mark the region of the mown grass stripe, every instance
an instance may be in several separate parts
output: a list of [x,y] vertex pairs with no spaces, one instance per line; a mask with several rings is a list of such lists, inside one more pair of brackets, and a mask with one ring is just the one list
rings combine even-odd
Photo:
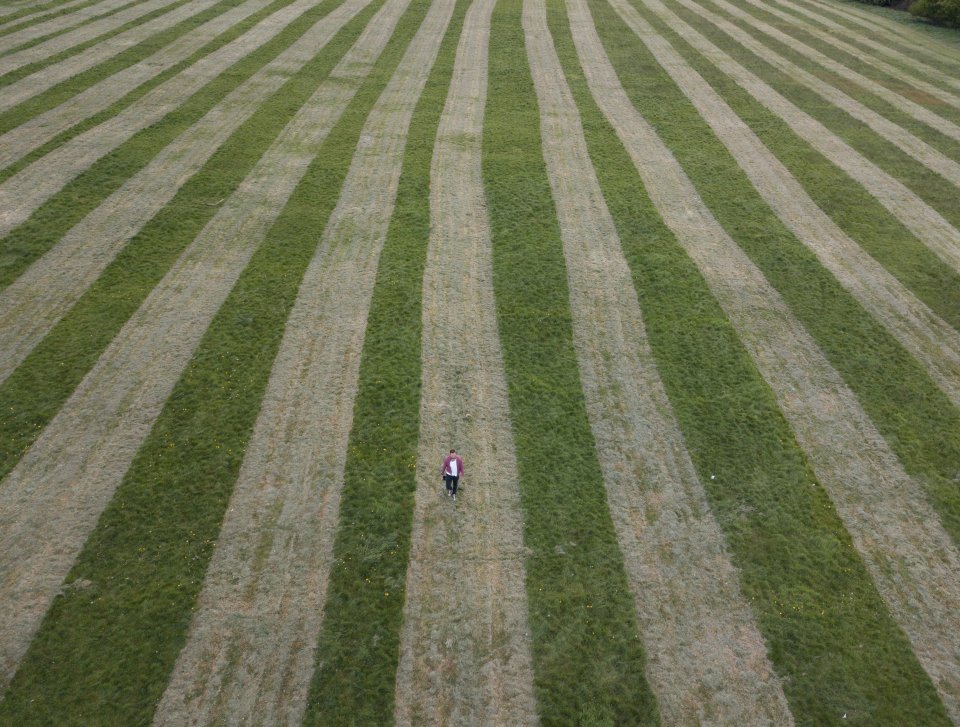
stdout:
[[[700,54],[685,51],[696,62],[700,72],[722,96],[739,98],[744,90],[772,114],[758,124],[754,107],[737,107],[738,114],[765,140],[774,138],[778,143],[766,143],[803,183],[818,204],[839,223],[842,229],[872,254],[903,283],[916,292],[925,303],[956,328],[960,321],[960,232],[900,182],[886,173],[738,63],[659,2],[649,6],[676,37],[683,38],[676,46],[683,49],[689,45]],[[791,163],[804,144],[785,131],[776,117],[786,123],[793,132],[839,169],[821,159],[812,165]],[[865,219],[871,224],[869,234],[857,229]],[[855,217],[850,214],[851,197],[858,198]],[[943,180],[931,180],[928,175],[927,186],[942,185]],[[832,198],[831,191],[842,196],[842,205]],[[840,169],[859,183],[851,189],[850,180]],[[717,27],[724,27],[722,21],[708,17]],[[717,70],[730,77],[737,85],[729,83]],[[770,133],[770,123],[774,124],[775,133]],[[877,206],[878,201],[890,215]],[[856,125],[848,120],[847,127]]]
[[[323,2],[276,0],[268,7],[238,24],[236,29],[215,40],[212,47],[198,51],[199,58],[190,58],[148,85],[150,92],[135,92],[74,129],[69,143],[52,142],[20,161],[30,163],[0,184],[0,199],[8,204],[6,216],[0,220],[0,264],[0,286],[9,282],[23,267],[48,248],[64,233],[152,158],[165,145],[204,114],[226,94],[275,57],[308,29],[327,8]],[[97,184],[89,184],[91,176],[98,176]],[[46,189],[36,188],[46,180]],[[260,31],[268,37],[256,39]],[[34,162],[34,155],[45,155]]]
[[141,85],[179,63],[207,44],[209,39],[229,30],[237,23],[267,6],[270,0],[249,0],[210,19],[200,27],[188,33],[157,53],[116,74],[101,76],[102,80],[45,112],[23,121],[25,113],[36,109],[37,104],[29,104],[30,108],[15,109],[9,116],[19,124],[0,136],[0,168],[7,168],[58,137],[64,138],[66,132],[101,112],[137,89]]
[[0,38],[0,57],[31,42],[41,42],[47,39],[69,31],[78,26],[90,23],[105,15],[109,15],[129,7],[133,4],[133,0],[99,0],[81,8],[76,8],[71,12],[40,23],[30,24]]
[[[855,302],[807,251],[803,250],[766,206],[726,152],[713,147],[691,146],[689,139],[710,139],[708,126],[694,113],[664,116],[648,105],[643,109],[678,157],[718,219],[745,250],[781,294],[850,387],[912,476],[923,483],[954,542],[960,542],[960,498],[955,479],[960,467],[960,413],[928,377],[915,359]],[[960,301],[957,283],[886,214],[867,193],[838,173],[831,161],[800,143],[780,122],[703,59],[676,42],[685,57],[722,95],[780,159],[785,161],[815,199],[848,233],[923,296],[924,300],[957,326]],[[675,39],[674,33],[651,14],[646,15],[665,39]],[[687,108],[686,104],[671,98],[665,85],[660,96],[670,108]],[[714,173],[702,173],[704,158]]]
[[[541,124],[547,168],[554,194],[567,263],[574,336],[587,408],[607,489],[609,505],[637,604],[637,616],[650,657],[646,670],[666,724],[695,724],[705,714],[716,724],[793,724],[782,688],[768,658],[766,646],[738,585],[738,574],[726,555],[726,543],[712,514],[662,385],[648,342],[630,271],[622,252],[620,241],[593,169],[580,117],[552,44],[544,5],[541,1],[525,5],[524,25],[541,70],[533,74],[541,106]],[[586,62],[593,77],[612,72],[601,46],[584,5],[571,7]],[[569,35],[562,9],[556,8],[553,31],[557,35]],[[567,70],[582,74],[574,56]]]
[[[0,487],[0,521],[5,522],[0,560],[5,573],[0,596],[7,608],[0,629],[5,635],[3,677],[8,680],[65,577],[112,496],[208,326],[305,171],[327,128],[321,123],[330,109],[309,104],[300,109],[236,190],[183,253],[117,335],[90,372]],[[59,532],[56,544],[48,543],[43,532],[47,527]]]
[[525,57],[520,0],[501,0],[494,12],[491,37],[489,90],[484,128],[483,171],[493,238],[494,284],[520,478],[525,543],[530,553],[527,563],[527,586],[534,665],[534,685],[543,723],[657,724],[657,704],[644,676],[645,658],[624,565],[607,505],[603,481],[586,412],[573,345],[567,279],[559,228],[541,149],[539,117],[532,77]]
[[[909,132],[954,161],[960,161],[960,144],[955,137],[960,115],[942,102],[902,81],[896,81],[881,96],[865,86],[850,81],[818,64],[811,64],[809,58],[792,47],[753,28],[750,23],[739,20],[718,9],[719,12],[753,38],[754,42],[765,46],[789,63],[805,69],[820,81],[853,98],[868,109]],[[784,88],[784,93],[803,94],[798,85],[791,80],[792,73],[787,73],[785,77],[775,83]],[[818,102],[808,108],[815,115],[822,106],[827,112],[837,113],[832,106]],[[704,34],[716,37],[716,32],[702,24],[702,18],[694,17],[690,23],[702,25]],[[736,44],[730,48],[730,53],[742,59],[747,57],[743,48]],[[937,109],[955,114],[952,121],[934,113]],[[767,64],[757,64],[752,60],[758,73],[767,73]],[[869,84],[873,89],[886,87],[870,79]],[[846,69],[842,63],[830,58],[829,63]],[[914,105],[903,111],[904,98]],[[856,76],[864,77],[859,71]]]
[[[299,287],[240,473],[205,581],[189,640],[181,655],[157,715],[156,723],[177,725],[200,714],[203,722],[300,723],[306,705],[329,571],[365,321],[382,242],[391,215],[395,176],[388,157],[402,157],[392,145],[401,145],[420,81],[425,80],[430,64],[423,56],[423,32],[437,34],[436,24],[445,21],[443,5],[433,7],[411,48],[420,54],[407,54],[367,119],[340,197]],[[312,102],[320,108],[346,104],[341,85],[366,73],[372,61],[387,42],[408,3],[402,0],[387,3]]]
[[[170,204],[130,242],[76,306],[0,389],[0,477],[7,475],[87,372],[125,321],[131,315],[185,247],[219,208],[216,203],[230,194],[281,127],[264,122],[264,110],[245,125],[241,144],[231,143],[213,157],[207,171],[185,185]],[[82,199],[124,179],[124,172],[148,163],[150,157],[205,112],[216,101],[290,46],[306,29],[300,22],[235,68],[236,78],[228,77],[208,88],[211,93],[195,97],[181,113],[186,124],[156,127],[136,138],[81,178],[65,197],[44,221],[52,227],[50,246],[63,234],[52,225],[69,218],[70,200]],[[295,109],[278,98],[274,116],[281,121],[290,118]],[[336,2],[320,3],[304,20],[317,22]],[[44,242],[39,224],[20,239],[32,240],[31,232]]]
[[[259,155],[267,141],[255,135],[241,135],[244,141],[215,156],[206,173],[186,184],[168,208],[150,222],[130,243],[94,286],[0,390],[0,477],[7,475],[97,359],[123,322],[131,315],[181,251],[217,210],[216,202],[228,196]],[[49,245],[62,234],[55,225],[71,223],[72,202],[86,212],[76,200],[94,196],[143,163],[186,124],[154,128],[135,139],[85,175],[43,222],[51,229]],[[281,43],[291,43],[303,26],[299,25],[234,68],[237,77],[213,84],[211,95],[214,101],[283,49]],[[199,96],[180,112],[187,125],[211,105],[211,97]],[[48,242],[41,224],[14,240],[18,242]],[[293,109],[278,100],[276,114],[279,119],[288,118]],[[329,7],[321,5],[309,16],[316,21]],[[277,128],[268,124],[264,127],[263,111],[253,128]]]
[[[466,15],[430,163],[430,230],[422,288],[422,366],[417,480],[395,694],[397,725],[448,724],[533,725],[536,721],[518,478],[494,299],[490,238],[482,176],[482,131],[486,101],[490,19],[496,0],[475,0]],[[468,474],[459,483],[459,501],[448,498],[437,474],[448,443],[457,447],[467,463]]]
[[[778,27],[795,28],[802,30],[810,40],[817,44],[806,48],[834,48],[872,68],[881,70],[888,78],[887,85],[900,83],[906,81],[913,87],[924,91],[940,101],[957,107],[960,103],[960,98],[956,93],[944,88],[955,87],[960,89],[960,84],[953,78],[941,73],[935,68],[922,64],[910,63],[912,56],[906,55],[892,54],[900,63],[895,65],[887,62],[870,53],[865,53],[852,44],[834,38],[801,19],[778,8],[771,4],[763,3],[758,0],[746,0],[746,3],[739,3],[741,7],[749,6],[761,9],[765,15],[774,17],[787,24]],[[760,19],[755,15],[745,13],[746,18]],[[871,40],[855,34],[852,39]],[[932,84],[931,79],[938,79],[942,85]],[[941,103],[925,99],[936,107]],[[878,48],[885,48],[889,55],[890,50],[878,44]]]
[[[14,171],[0,186],[0,199],[8,198],[12,212],[0,223],[0,231],[4,232],[23,221],[40,204],[99,158],[139,131],[165,117],[191,96],[259,46],[263,45],[318,4],[320,0],[295,0],[280,8],[242,35],[199,59],[195,63],[138,98],[113,116],[104,119],[100,95],[93,89],[61,106],[67,111],[61,121],[55,108],[43,117],[7,133],[4,138],[14,138],[24,149],[11,149],[1,162],[8,172]],[[138,71],[152,73],[148,62],[124,75],[124,79],[136,86]],[[56,134],[52,140],[43,125],[52,120]],[[201,40],[203,36],[196,33],[185,42]],[[83,133],[66,130],[72,125]],[[128,89],[119,83],[121,92]],[[113,100],[107,91],[107,102]],[[76,124],[86,118],[88,123]],[[109,78],[103,84],[109,88]],[[45,156],[33,161],[40,154]]]
[[62,238],[58,244],[0,293],[0,382],[6,379],[43,337],[75,303],[129,240],[170,201],[184,181],[199,169],[231,134],[288,79],[302,68],[370,0],[348,0],[324,17],[288,48],[226,97],[223,101],[166,147],[143,169]]
[[[791,2],[780,2],[783,8],[823,26],[833,35],[839,35],[852,42],[895,59],[909,59],[918,70],[925,71],[931,67],[942,68],[945,63],[954,64],[960,71],[960,48],[957,44],[955,34],[952,29],[937,27],[904,13],[896,12],[897,20],[907,21],[886,24],[877,12],[864,14],[855,6],[843,9],[840,15],[836,15],[837,8],[815,3]],[[952,45],[944,42],[945,36],[954,41]]]
[[0,16],[0,34],[5,35],[19,30],[32,24],[41,22],[57,15],[70,13],[96,3],[101,0],[58,0],[43,4],[39,4],[26,0],[23,4],[28,6]]
[[128,28],[152,18],[182,4],[183,0],[148,0],[144,2],[135,2],[115,13],[110,14],[104,19],[82,25],[78,28],[69,32],[26,44],[0,55],[0,74],[4,74],[36,62],[41,62],[50,56],[68,51],[75,53],[93,43],[99,42]]
[[[90,710],[91,720],[128,724],[149,720],[184,638],[193,605],[260,402],[285,321],[304,270],[316,246],[316,226],[323,223],[334,204],[363,120],[423,14],[417,9],[406,17],[377,67],[326,142],[271,234],[252,260],[214,322],[76,566],[70,579],[81,586],[69,588],[51,611],[0,710],[0,715],[36,715],[39,707],[52,717]],[[89,580],[98,597],[80,589]],[[76,684],[76,689],[62,690],[63,684]],[[273,107],[263,109],[268,118]],[[91,674],[89,664],[99,665]]]
[[[120,33],[108,43],[95,43],[76,55],[61,60],[51,59],[35,70],[26,69],[0,77],[0,86],[3,90],[0,99],[0,128],[6,130],[3,120],[12,108],[31,100],[33,108],[41,107],[44,100],[49,104],[52,98],[64,100],[90,86],[93,78],[104,78],[112,75],[162,48],[181,35],[226,11],[238,3],[234,0],[203,0],[182,4],[169,12]],[[21,119],[31,118],[22,114],[26,109],[17,109]]]
[[[431,74],[419,80],[418,101],[408,121],[409,133],[401,124],[396,133],[407,134],[395,193],[395,210],[386,233],[366,323],[352,422],[344,466],[339,518],[313,676],[304,724],[388,724],[392,718],[405,578],[408,563],[418,431],[418,410],[420,386],[421,287],[429,223],[429,166],[432,147],[468,2],[434,4],[431,27],[425,22],[405,64],[419,56]],[[385,98],[385,111],[399,103]],[[363,173],[362,158],[357,157],[357,173]],[[376,138],[384,129],[372,129],[367,133]]]
[[[773,14],[777,8],[768,9],[749,0],[738,0],[734,13],[743,15],[751,25],[750,32],[756,36],[767,34],[771,38],[764,41],[780,50],[787,49],[809,65],[808,57],[818,62],[809,69],[830,83],[845,88],[853,84],[869,91],[864,97],[866,102],[881,108],[887,107],[906,117],[920,122],[956,142],[960,123],[960,99],[955,90],[948,90],[928,75],[925,80],[917,77],[906,70],[898,69],[880,60],[860,57],[856,49],[848,46],[841,48],[832,45],[790,19],[784,20]],[[763,32],[756,26],[767,25]]]
[[[956,187],[960,187],[960,164],[925,141],[875,111],[852,95],[808,72],[757,41],[739,26],[726,20],[725,16],[712,12],[708,7],[695,4],[687,0],[676,1],[693,15],[684,14],[684,17],[691,17],[723,30],[726,35],[763,62],[764,66],[768,64],[786,76],[868,126],[876,133],[894,144],[903,152],[937,173]],[[722,1],[717,3],[719,8],[737,10],[734,6]],[[960,145],[954,144],[956,153],[960,156]],[[896,107],[896,95],[891,100]]]
[[[728,539],[747,596],[751,600],[797,721],[810,724],[833,723],[844,713],[869,724],[948,724],[943,706],[876,591],[827,493],[820,485],[757,366],[768,362],[751,357],[743,347],[768,334],[783,335],[780,326],[806,338],[750,263],[726,237],[671,154],[678,154],[695,178],[714,174],[722,158],[712,141],[709,157],[701,149],[709,137],[702,121],[648,52],[629,37],[623,23],[605,2],[590,5],[604,46],[630,99],[601,85],[593,95],[631,155],[628,159],[602,120],[588,136],[602,186],[621,234],[660,371],[714,509]],[[775,248],[788,237],[781,228],[756,226],[751,210],[737,205],[733,214],[760,234],[767,246]],[[740,313],[755,311],[756,321],[740,340],[728,317],[731,301]],[[716,182],[725,186],[722,206],[740,200],[740,177],[719,175]],[[677,233],[676,238],[660,223],[635,192],[642,183],[657,204],[658,211]],[[668,150],[633,107],[649,117],[671,146]],[[814,361],[816,348],[799,352],[798,361]],[[720,250],[738,260],[704,259]],[[766,301],[747,301],[765,289]],[[588,98],[583,82],[578,80],[580,98]],[[722,296],[727,311],[720,308],[714,295]],[[797,348],[787,340],[784,349]]]
[[816,205],[789,170],[767,149],[749,127],[661,34],[624,0],[612,0],[617,10],[691,102],[749,179],[756,190],[795,237],[809,248],[845,289],[917,359],[928,374],[955,404],[960,405],[960,332],[951,327],[924,304],[868,254]]

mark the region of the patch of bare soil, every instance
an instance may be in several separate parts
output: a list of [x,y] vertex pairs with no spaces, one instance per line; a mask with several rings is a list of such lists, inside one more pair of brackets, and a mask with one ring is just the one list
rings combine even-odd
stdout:
[[[785,121],[795,133],[861,184],[889,211],[948,265],[960,272],[960,232],[903,184],[865,158],[819,122],[808,115],[726,54],[670,11],[658,0],[648,0],[647,7],[660,16],[669,26],[769,110]],[[716,14],[710,13],[688,0],[677,0],[684,6],[698,12],[752,50],[816,90],[823,90],[826,99],[834,102],[856,116],[856,110],[848,107],[842,94],[799,68],[780,59]],[[886,133],[888,139],[951,182],[960,186],[960,166],[877,115],[875,131]],[[876,115],[867,108],[866,113]]]
[[[833,20],[803,3],[794,3],[774,0],[779,3],[790,7],[805,16],[830,29],[835,35],[854,40],[895,61],[911,66],[921,73],[937,78],[940,82],[955,88],[960,88],[960,82],[948,73],[943,73],[944,61],[960,65],[960,50],[944,45],[928,35],[921,34],[899,23],[892,23],[883,18],[847,3],[841,8],[832,7],[834,11],[839,10],[849,19],[860,24],[860,29],[855,31]],[[909,54],[899,52],[889,46],[889,40],[910,45],[911,50]],[[816,26],[810,25],[810,32],[823,33]],[[863,58],[867,62],[874,63],[873,59]],[[790,21],[796,23],[796,18],[791,16]],[[925,55],[927,60],[920,58]]]
[[[119,54],[133,46],[215,5],[215,0],[198,0],[183,5],[146,23],[138,25],[118,35],[92,46],[78,54],[42,68],[4,87],[3,93],[0,97],[0,113],[7,110],[67,79],[71,78]],[[188,37],[203,35],[203,44],[244,17],[232,10],[218,16],[166,46],[142,62],[160,65],[169,48],[178,46]],[[105,83],[113,83],[124,78],[129,68],[106,79]],[[233,20],[217,21],[228,16]],[[0,146],[6,143],[0,137]],[[103,90],[107,89],[101,84],[97,84]],[[189,53],[180,56],[186,59]],[[157,73],[167,66],[162,66]],[[196,44],[194,50],[201,46]]]
[[[12,53],[0,57],[0,75],[9,73],[31,63],[42,61],[58,53],[62,52],[137,19],[149,13],[170,5],[175,0],[146,0],[132,5],[128,8],[82,26],[77,29]],[[0,45],[8,38],[18,34],[0,37]]]
[[[187,642],[155,717],[155,724],[300,724],[314,667],[314,651],[322,621],[362,347],[378,263],[392,213],[411,116],[432,67],[455,4],[454,0],[435,1],[394,75],[367,120],[340,198],[300,287],[240,475],[229,506]],[[310,105],[318,111],[345,105],[388,40],[409,0],[391,0],[379,13]]]
[[[578,113],[551,41],[542,0],[526,0],[524,21],[530,65],[540,103],[544,153],[562,234],[570,286],[574,336],[587,407],[608,494],[608,500],[635,597],[640,625],[649,657],[647,670],[665,724],[792,724],[793,719],[750,609],[740,592],[737,573],[729,560],[721,530],[713,517],[662,384],[646,335],[631,275],[591,164]],[[588,75],[601,76],[610,68],[583,2],[570,2],[570,23]]]
[[267,43],[298,17],[318,4],[320,0],[297,0],[266,18],[241,36],[207,56],[151,91],[116,116],[81,134],[34,162],[0,185],[0,238],[28,219],[33,212],[71,180],[139,131],[157,122],[209,82],[245,56]]
[[223,205],[120,332],[62,409],[0,486],[0,691],[8,684],[46,610],[124,474],[211,321],[356,88],[340,81],[332,94],[321,93],[301,109],[231,197]]
[[[322,49],[337,32],[367,4],[370,0],[348,0],[318,22],[291,46],[233,91],[221,102],[157,155],[155,159],[66,234],[57,244],[0,293],[0,383],[10,375],[35,346],[76,302],[132,237],[169,202],[183,183],[199,170],[220,146],[266,99]],[[263,1],[254,0],[248,12]]]
[[698,111],[743,170],[759,193],[792,233],[817,256],[820,261],[836,278],[923,366],[931,377],[956,405],[960,406],[960,333],[942,320],[851,239],[820,209],[786,168],[696,71],[634,10],[619,0],[614,0],[614,6]]
[[[518,482],[508,407],[507,388],[497,326],[492,279],[492,257],[481,173],[481,140],[487,81],[487,51],[494,0],[476,0],[466,16],[446,104],[440,121],[431,171],[431,230],[423,288],[423,363],[419,461],[416,499],[396,693],[396,720],[399,725],[454,724],[528,725],[536,723]],[[456,503],[446,496],[438,473],[442,457],[452,444],[465,456],[467,472]]]
[[[734,16],[740,18],[767,35],[779,41],[833,73],[882,98],[898,109],[955,140],[960,140],[960,128],[913,100],[849,68],[826,55],[772,26],[759,20],[726,0],[718,0],[717,6]],[[920,90],[936,98],[939,104],[945,104],[960,108],[960,97],[935,86],[902,70],[865,55],[852,46],[825,38],[814,29],[813,34],[900,80],[905,85]],[[770,12],[781,13],[796,24],[802,25],[794,18],[771,7]],[[760,5],[759,0],[747,0]]]
[[[822,484],[827,490],[893,617],[907,635],[921,664],[929,673],[954,722],[960,719],[960,654],[956,642],[956,614],[960,612],[960,556],[920,486],[909,477],[846,385],[756,266],[718,224],[666,146],[632,106],[610,66],[601,77],[590,64],[583,64],[593,95],[633,159],[647,191],[669,227],[697,265],[779,403]],[[612,4],[630,26],[652,42],[653,33],[624,0],[612,0]],[[580,49],[582,63],[590,50]]]

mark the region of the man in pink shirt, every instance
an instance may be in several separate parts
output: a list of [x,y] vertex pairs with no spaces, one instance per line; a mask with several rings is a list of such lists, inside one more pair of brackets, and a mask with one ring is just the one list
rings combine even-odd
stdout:
[[452,496],[455,501],[457,492],[459,479],[464,474],[464,467],[462,459],[457,453],[455,449],[451,449],[450,452],[444,460],[441,470],[441,474],[445,483],[448,496]]

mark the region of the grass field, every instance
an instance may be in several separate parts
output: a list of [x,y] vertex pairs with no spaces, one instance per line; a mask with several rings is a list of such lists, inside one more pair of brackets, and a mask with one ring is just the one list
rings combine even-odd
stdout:
[[[841,0],[0,0],[0,725],[274,724],[819,725],[960,725],[960,33]],[[439,465],[452,446],[466,464],[456,501],[443,491]]]

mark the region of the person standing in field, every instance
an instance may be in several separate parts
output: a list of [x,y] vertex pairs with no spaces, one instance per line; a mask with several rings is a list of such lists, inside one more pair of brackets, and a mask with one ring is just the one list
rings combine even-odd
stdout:
[[464,467],[462,458],[457,454],[455,449],[451,449],[449,453],[444,460],[441,470],[441,474],[446,486],[447,494],[456,500],[459,479],[463,476]]

